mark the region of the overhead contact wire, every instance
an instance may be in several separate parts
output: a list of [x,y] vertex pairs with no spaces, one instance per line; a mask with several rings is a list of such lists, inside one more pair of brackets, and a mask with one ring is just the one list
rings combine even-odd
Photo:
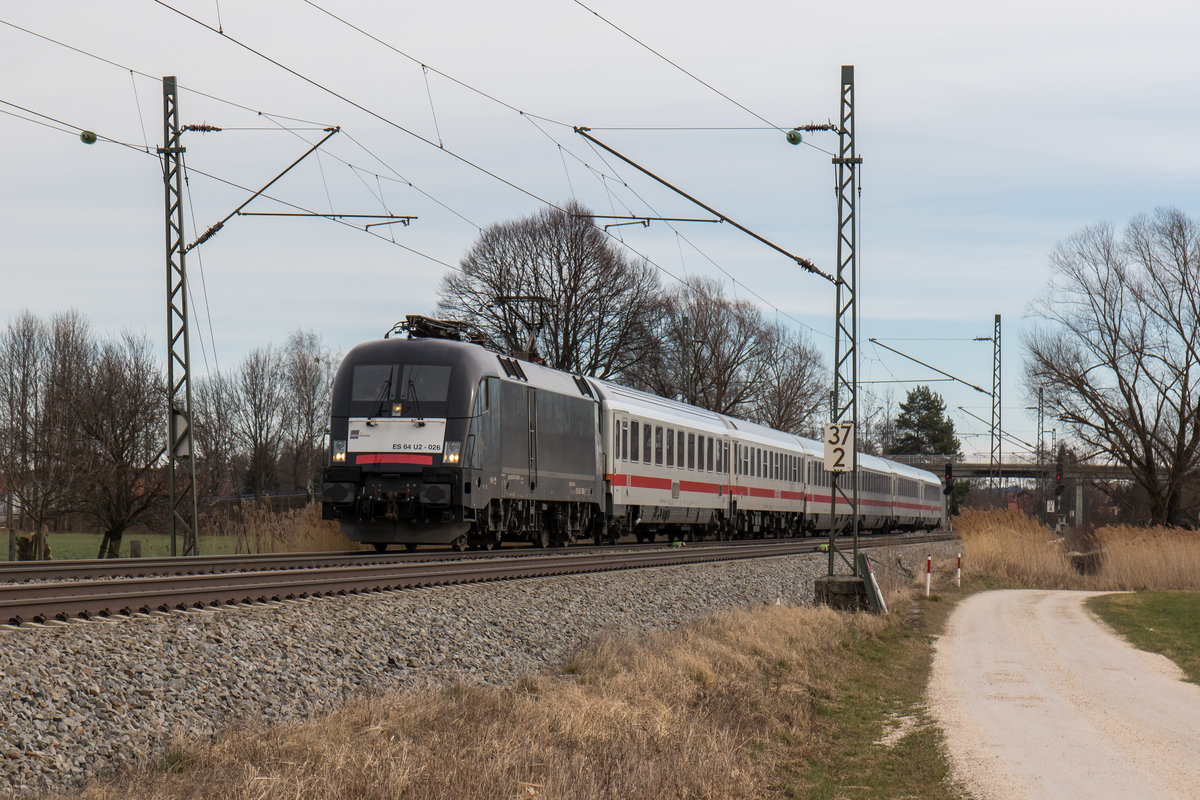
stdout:
[[[97,54],[69,44],[0,18],[1,24],[95,60],[156,82],[161,82],[161,76],[157,76],[129,67]],[[281,119],[316,126],[321,129],[329,126],[320,122],[264,111],[181,84],[177,84],[178,88],[196,95],[274,120]]]
[[[459,272],[459,267],[416,249],[400,243],[331,215],[322,213],[268,194],[260,192],[258,196],[313,216],[318,216],[358,231],[366,233],[420,257]],[[10,112],[0,111],[29,122],[70,134],[78,135],[84,128],[49,116],[1,99],[0,103],[39,117],[64,127],[58,128],[38,120],[24,118]],[[191,168],[188,172],[200,175],[244,192],[254,192],[250,188],[202,170]],[[121,146],[143,155],[153,155],[158,162],[158,155],[148,154],[139,146],[97,133],[97,139]]]
[[418,65],[424,70],[430,71],[474,93],[517,113],[568,128],[573,127],[567,123],[527,112],[493,95],[435,68],[364,29],[335,14],[311,0],[304,0],[305,3],[364,36]]
[[464,157],[449,149],[441,147],[433,141],[330,88],[231,36],[161,0],[154,0],[155,3],[222,37],[228,41],[271,63],[312,86],[350,105],[392,127],[428,145],[448,154],[455,159],[527,196],[555,209],[562,210],[558,205]]
[[748,113],[752,116],[774,129],[782,132],[788,130],[773,123],[733,98],[697,76],[618,26],[589,7],[579,0],[574,0],[575,3],[589,12],[621,34],[677,69],[681,72]]

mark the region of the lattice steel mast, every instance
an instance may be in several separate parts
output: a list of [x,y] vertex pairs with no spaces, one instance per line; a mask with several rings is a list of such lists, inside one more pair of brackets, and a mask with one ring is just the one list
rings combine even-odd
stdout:
[[996,314],[994,318],[994,329],[993,342],[994,346],[991,421],[991,447],[989,461],[989,470],[992,482],[992,488],[999,488],[1001,484],[1002,462],[1001,389],[1001,314]]
[[164,178],[166,249],[168,363],[167,368],[168,405],[167,420],[168,498],[168,529],[171,541],[171,555],[178,555],[177,534],[182,533],[184,555],[198,555],[197,526],[197,500],[195,492],[195,466],[193,458],[192,399],[190,376],[190,346],[189,342],[182,189],[184,148],[181,143],[176,77],[167,75],[163,78],[164,144],[159,150]]
[[[856,154],[854,135],[854,65],[843,65],[841,74],[839,144],[838,154],[834,159],[838,207],[837,267],[836,280],[836,317],[831,420],[835,423],[852,423],[857,431],[858,406],[857,401],[858,371],[857,333],[858,321],[856,297],[857,275],[857,220],[855,203],[857,192],[857,166],[863,162]],[[853,447],[849,490],[840,484],[837,473],[831,473],[831,520],[828,567],[828,575],[835,575],[835,553],[845,558],[836,545],[836,537],[849,530],[853,537],[853,556],[848,562],[854,575],[858,575],[858,506],[857,453]],[[838,523],[839,506],[847,506],[848,515],[840,527]]]

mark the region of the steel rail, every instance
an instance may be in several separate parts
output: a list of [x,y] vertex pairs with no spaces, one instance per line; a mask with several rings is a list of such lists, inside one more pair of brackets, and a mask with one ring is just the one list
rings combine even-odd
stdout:
[[[793,555],[817,552],[819,544],[812,540],[769,540],[716,547],[689,547],[618,551],[595,549],[585,552],[543,551],[521,558],[432,561],[397,560],[385,563],[340,565],[321,568],[280,569],[267,571],[140,577],[120,581],[100,580],[13,584],[0,586],[0,619],[15,625],[32,622],[205,607],[244,603],[480,582]],[[881,537],[873,543],[874,547],[949,539],[949,534],[937,537]]]
[[[380,553],[365,551],[306,553],[233,554],[206,556],[90,559],[43,561],[0,562],[0,584],[21,582],[203,574],[224,571],[259,571],[298,568],[312,569],[351,564],[374,564],[404,562],[492,559],[500,557],[525,557],[551,552],[564,552],[559,549],[544,550],[517,545],[488,551],[476,550],[462,552],[445,550]],[[615,552],[627,549],[649,549],[667,547],[667,543],[636,544],[631,542],[614,546],[602,545],[598,549],[605,552]],[[731,543],[714,541],[687,543],[691,548],[726,547]],[[598,548],[591,544],[572,547],[569,552],[588,552]],[[740,543],[747,546],[777,540],[745,540]],[[910,533],[905,541],[914,541]]]
[[[311,569],[358,564],[408,563],[430,561],[493,559],[499,557],[520,557],[560,551],[518,546],[489,551],[481,550],[464,551],[436,550],[384,553],[355,551],[294,554],[290,553],[236,554],[209,556],[132,558],[7,562],[0,563],[0,584],[39,581],[205,574],[226,571],[260,571],[299,568]],[[665,547],[665,543],[646,545],[629,543],[617,545],[617,549]],[[571,548],[570,552],[583,552],[596,548],[592,545],[581,545]],[[713,546],[716,542],[696,543],[691,546]],[[615,552],[611,546],[601,546],[606,552]]]

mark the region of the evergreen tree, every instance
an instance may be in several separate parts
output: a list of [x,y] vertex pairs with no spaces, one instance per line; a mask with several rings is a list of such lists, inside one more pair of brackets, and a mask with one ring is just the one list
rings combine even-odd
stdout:
[[889,452],[897,454],[934,454],[955,457],[960,456],[961,442],[955,435],[953,421],[945,414],[945,403],[941,396],[923,384],[910,391],[905,401],[900,404],[900,412],[895,421],[895,433]]

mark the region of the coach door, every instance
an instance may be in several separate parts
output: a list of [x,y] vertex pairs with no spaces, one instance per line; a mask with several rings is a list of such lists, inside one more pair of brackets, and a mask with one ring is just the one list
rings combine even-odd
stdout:
[[528,442],[529,457],[528,462],[528,478],[530,490],[535,490],[538,478],[537,433],[537,399],[538,395],[535,389],[529,388],[527,396]]

